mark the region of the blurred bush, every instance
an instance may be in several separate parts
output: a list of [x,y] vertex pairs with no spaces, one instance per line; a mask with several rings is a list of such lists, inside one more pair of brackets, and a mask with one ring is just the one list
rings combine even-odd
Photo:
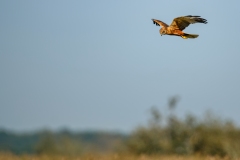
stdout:
[[36,145],[35,150],[35,151],[37,154],[56,155],[62,155],[73,156],[78,155],[82,153],[82,149],[81,144],[80,142],[75,140],[67,134],[60,134],[56,136],[51,132],[46,130],[42,137]]
[[203,120],[199,120],[192,115],[187,115],[184,120],[179,119],[174,113],[174,110],[179,99],[180,98],[176,96],[169,99],[168,107],[170,112],[165,119],[166,124],[162,123],[162,115],[160,111],[155,107],[151,109],[151,117],[147,126],[142,126],[135,129],[131,134],[127,143],[127,147],[129,152],[137,154],[194,154],[219,156],[223,157],[225,156],[236,157],[240,157],[240,130],[233,123],[228,121],[224,121],[209,112],[207,112]]

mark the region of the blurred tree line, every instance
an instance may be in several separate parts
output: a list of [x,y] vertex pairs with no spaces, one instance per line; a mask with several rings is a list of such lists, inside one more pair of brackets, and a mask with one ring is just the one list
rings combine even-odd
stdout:
[[49,130],[40,131],[35,133],[21,134],[8,131],[2,129],[0,132],[0,152],[11,152],[15,154],[43,154],[52,155],[56,154],[59,155],[74,156],[88,153],[99,152],[104,153],[113,152],[117,150],[126,140],[128,136],[124,134],[118,133],[113,133],[97,131],[81,132],[73,132],[66,129],[57,132],[53,132]]
[[201,120],[192,115],[188,115],[183,119],[178,118],[174,112],[175,109],[179,100],[179,96],[174,96],[169,99],[168,105],[169,113],[163,115],[156,107],[152,107],[150,111],[151,115],[147,125],[138,127],[135,129],[128,135],[119,133],[101,132],[72,132],[68,130],[64,130],[57,132],[52,132],[47,130],[30,134],[17,134],[3,130],[0,130],[0,152],[5,151],[9,151],[18,154],[52,154],[72,156],[89,153],[110,153],[115,152],[115,153],[147,155],[158,154],[188,154],[211,155],[236,157],[240,157],[240,129],[231,122],[222,120],[209,112],[206,113],[205,117]]

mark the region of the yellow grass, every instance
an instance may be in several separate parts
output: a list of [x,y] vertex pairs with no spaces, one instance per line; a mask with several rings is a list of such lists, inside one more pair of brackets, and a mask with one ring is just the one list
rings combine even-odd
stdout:
[[225,157],[225,158],[206,156],[207,157],[199,156],[181,156],[173,155],[165,156],[161,155],[157,156],[149,156],[143,155],[139,156],[133,155],[121,155],[117,154],[101,155],[96,155],[98,154],[92,155],[91,154],[80,156],[74,156],[76,157],[68,156],[58,156],[54,155],[50,156],[46,155],[23,155],[19,156],[8,153],[0,153],[0,160],[233,160],[240,160],[240,158],[232,158],[232,159]]

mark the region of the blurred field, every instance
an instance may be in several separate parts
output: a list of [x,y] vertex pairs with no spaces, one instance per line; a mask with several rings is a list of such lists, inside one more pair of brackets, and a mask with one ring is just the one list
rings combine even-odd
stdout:
[[[32,155],[24,155],[18,156],[11,154],[5,153],[1,153],[0,156],[0,160],[232,160],[232,158],[225,157],[225,158],[216,157],[208,156],[202,157],[204,156],[179,156],[175,155],[167,156],[160,155],[158,156],[150,156],[142,155],[138,156],[134,155],[121,155],[117,154],[101,155],[95,154],[97,155],[90,155],[92,154],[81,156],[72,157],[70,156],[56,156],[38,155],[40,156]],[[240,160],[240,158],[237,158],[233,160]]]

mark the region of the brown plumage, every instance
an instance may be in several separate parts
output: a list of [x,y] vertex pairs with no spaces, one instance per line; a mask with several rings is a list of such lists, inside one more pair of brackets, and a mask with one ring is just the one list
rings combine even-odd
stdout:
[[154,24],[155,24],[162,27],[159,31],[161,35],[170,35],[179,36],[185,39],[190,38],[196,38],[199,36],[195,34],[188,34],[183,32],[183,30],[191,24],[198,23],[202,23],[206,24],[207,22],[207,20],[200,17],[201,16],[197,16],[187,15],[189,16],[184,16],[175,18],[172,22],[170,26],[165,23],[161,21],[156,19],[152,19],[153,23]]

